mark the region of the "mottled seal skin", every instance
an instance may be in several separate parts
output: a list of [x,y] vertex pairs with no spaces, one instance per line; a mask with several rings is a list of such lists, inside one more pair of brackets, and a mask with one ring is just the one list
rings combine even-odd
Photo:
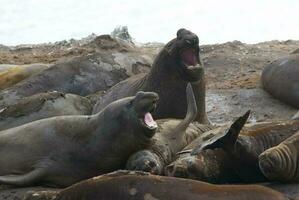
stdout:
[[271,63],[263,69],[261,80],[262,80],[263,88],[272,95],[276,98],[284,102],[297,108],[299,108],[299,54],[293,54],[277,60]]
[[118,200],[128,200],[126,199],[137,200],[143,199],[146,200],[166,200],[170,199],[181,200],[195,200],[199,199],[212,200],[220,199],[227,200],[249,200],[253,199],[258,200],[286,200],[287,198],[282,194],[267,187],[256,185],[215,185],[203,182],[177,178],[152,175],[144,172],[122,171],[118,171],[113,173],[89,179],[74,185],[59,192],[40,192],[28,194],[25,200],[51,200],[66,200],[70,199],[75,200],[96,200],[94,199],[101,200],[111,199]]
[[155,135],[152,139],[151,146],[147,149],[139,151],[134,154],[129,158],[127,162],[126,169],[130,170],[134,170],[150,172],[153,174],[163,174],[165,166],[174,160],[176,153],[190,143],[191,141],[204,132],[212,129],[213,126],[209,125],[204,125],[195,123],[191,126],[189,126],[191,122],[196,118],[197,112],[196,102],[191,84],[188,84],[186,90],[188,106],[187,113],[184,120],[170,119],[158,120],[159,128]]
[[259,165],[262,172],[269,180],[288,182],[299,182],[299,164],[298,166],[299,158],[298,154],[299,150],[299,131],[297,133],[288,138],[276,146],[268,149],[259,155]]
[[84,179],[123,168],[129,156],[133,153],[147,146],[157,127],[148,126],[144,118],[155,108],[158,97],[157,93],[147,92],[138,92],[135,97],[129,97],[121,99],[110,104],[100,112],[95,115],[60,116],[36,121],[0,132],[0,183],[21,186],[27,186],[40,184],[59,187],[68,186]]
[[147,74],[139,74],[119,83],[110,89],[97,103],[94,107],[93,113],[96,113],[109,103],[117,99],[132,95],[141,90],[144,91],[152,91],[159,94],[160,98],[157,108],[153,115],[157,119],[174,118],[183,119],[186,115],[187,105],[185,88],[186,88],[188,82],[191,82],[196,100],[198,112],[195,120],[203,124],[209,123],[206,113],[205,104],[205,89],[204,70],[199,55],[199,41],[197,35],[185,29],[181,29],[177,31],[177,37],[166,44],[156,57],[150,72]]
[[210,145],[214,144],[216,140],[221,141],[225,144],[227,143],[227,140],[234,140],[233,137],[237,136],[241,130],[249,116],[249,111],[242,116],[238,118],[235,122],[229,125],[221,126],[206,132],[201,135],[193,141],[180,152],[178,154],[176,160],[165,168],[165,174],[168,176],[173,176],[177,177],[195,179],[208,182],[215,183],[226,183],[228,179],[231,182],[238,182],[239,180],[230,168],[233,166],[229,156],[223,149],[217,148],[212,150],[210,149],[204,150],[211,147]]
[[11,105],[6,106],[0,110],[0,131],[25,124],[34,121],[41,119],[57,116],[64,115],[87,115],[91,113],[92,107],[91,103],[87,98],[72,94],[66,94],[54,91],[53,92],[41,93],[27,97],[21,99],[15,103]]
[[[23,65],[13,65],[8,68],[8,69],[1,71],[0,72],[0,90],[7,88],[27,78],[44,70],[50,67],[50,65],[48,64],[41,64],[35,63],[37,64]],[[1,70],[1,66],[0,64],[0,68]]]
[[[73,58],[73,59],[63,62],[58,63],[39,73],[30,77],[23,81],[15,85],[0,92],[0,105],[13,103],[20,98],[30,96],[34,94],[50,91],[56,91],[75,94],[83,96],[93,93],[100,90],[105,90],[122,80],[128,77],[125,73],[125,70],[112,70],[110,71],[101,66],[101,61],[98,60],[97,54],[88,56]],[[137,93],[135,93],[130,96],[133,96]]]
[[[182,151],[176,161],[166,167],[166,174],[170,176],[175,176],[200,180],[216,183],[235,182],[255,182],[266,181],[268,180],[262,173],[258,165],[259,155],[267,149],[273,147],[294,134],[299,130],[299,122],[294,120],[290,121],[265,123],[249,124],[244,126],[236,141],[231,140],[231,143],[226,143],[223,137],[217,137],[221,140],[215,140],[214,137],[218,133],[217,129],[213,130],[204,134],[195,140]],[[223,129],[221,126],[219,129]]]

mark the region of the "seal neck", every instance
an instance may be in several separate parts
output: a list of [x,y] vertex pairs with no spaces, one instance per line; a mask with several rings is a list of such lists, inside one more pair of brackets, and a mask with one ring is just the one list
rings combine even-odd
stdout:
[[175,67],[176,63],[174,60],[165,49],[159,53],[154,61],[153,65],[151,70],[147,76],[147,81],[151,86],[159,88],[160,87],[166,86],[165,83],[167,83],[167,85],[171,82],[173,88],[173,84],[176,85],[180,85],[181,83],[186,81],[182,80],[178,72]]

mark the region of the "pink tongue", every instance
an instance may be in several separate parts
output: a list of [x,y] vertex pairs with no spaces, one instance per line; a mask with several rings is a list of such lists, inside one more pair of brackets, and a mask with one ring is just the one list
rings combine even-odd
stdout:
[[190,65],[195,66],[197,65],[197,61],[195,53],[191,50],[193,49],[189,49],[185,50],[182,54],[182,59],[184,60],[185,64],[189,65],[190,67]]
[[147,125],[150,127],[157,127],[157,125],[155,121],[154,121],[152,116],[151,113],[147,112],[144,117],[144,121],[146,124]]

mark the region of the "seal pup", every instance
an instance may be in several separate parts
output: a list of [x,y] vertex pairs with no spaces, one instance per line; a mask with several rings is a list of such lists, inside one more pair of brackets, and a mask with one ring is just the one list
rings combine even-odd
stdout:
[[268,149],[259,155],[259,166],[262,172],[269,180],[287,182],[299,182],[299,163],[298,165],[299,159],[299,132],[296,133],[282,142],[278,145]]
[[37,185],[37,184],[60,187],[68,186],[84,179],[123,168],[129,156],[133,153],[146,147],[149,143],[157,128],[157,124],[153,119],[151,113],[155,108],[158,97],[157,93],[147,92],[139,92],[133,97],[129,97],[121,99],[110,104],[100,112],[94,115],[61,116],[39,120],[17,127],[6,130],[0,132],[0,183],[21,186]]
[[264,68],[261,78],[263,87],[266,91],[281,101],[297,108],[299,108],[299,54],[293,54],[288,56],[287,56],[274,61]]
[[214,127],[210,125],[204,125],[195,123],[191,126],[189,126],[191,122],[196,118],[197,112],[196,102],[191,84],[188,83],[186,90],[188,106],[187,110],[187,114],[183,120],[171,119],[157,120],[159,127],[155,135],[152,139],[151,144],[149,148],[137,152],[131,156],[128,160],[126,165],[126,169],[130,170],[134,170],[150,172],[153,174],[163,174],[165,166],[174,160],[177,152],[181,150],[193,140],[198,136],[204,132],[210,130]]
[[203,124],[209,123],[206,113],[205,102],[205,89],[204,70],[199,55],[199,40],[197,35],[185,29],[179,29],[177,32],[177,37],[166,44],[156,57],[152,66],[151,71],[147,74],[140,74],[129,78],[117,84],[113,87],[109,89],[107,93],[97,102],[93,109],[93,113],[96,113],[108,104],[113,101],[124,97],[133,95],[138,91],[152,91],[158,93],[160,98],[156,110],[152,115],[157,119],[174,118],[183,119],[186,115],[187,105],[185,88],[186,88],[188,82],[191,82],[196,100],[198,111],[195,120]]
[[83,181],[61,191],[47,192],[35,192],[27,194],[24,200],[66,200],[70,199],[75,200],[101,200],[112,199],[117,200],[124,199],[141,200],[139,199],[150,200],[166,200],[170,199],[181,200],[193,200],[198,199],[213,200],[217,200],[221,199],[226,200],[247,200],[251,199],[260,200],[287,200],[287,198],[282,194],[269,188],[257,185],[215,185],[203,182],[185,179],[153,175],[144,172],[124,171],[118,171],[108,174],[107,174]]
[[170,176],[175,176],[200,180],[216,183],[255,182],[268,181],[259,168],[259,155],[267,149],[277,145],[278,144],[294,134],[299,130],[299,120],[289,120],[291,121],[269,122],[265,123],[249,124],[245,125],[242,129],[236,140],[232,140],[237,135],[232,132],[226,132],[229,134],[219,136],[215,130],[210,131],[204,134],[195,140],[182,151],[177,159],[166,168],[166,174]]
[[57,116],[64,115],[87,115],[91,113],[92,107],[91,103],[87,98],[72,94],[66,94],[56,91],[52,91],[54,92],[41,93],[33,95],[29,97],[25,97],[13,104],[6,106],[0,110],[0,131],[18,126],[34,121],[41,119]]

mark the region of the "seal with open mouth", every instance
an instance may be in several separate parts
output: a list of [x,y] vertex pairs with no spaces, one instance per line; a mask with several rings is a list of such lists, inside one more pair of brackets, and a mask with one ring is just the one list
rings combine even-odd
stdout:
[[182,120],[174,119],[164,119],[158,120],[159,128],[155,135],[152,139],[152,143],[147,149],[141,150],[130,156],[128,160],[126,165],[126,169],[150,172],[153,174],[163,174],[165,166],[174,160],[177,152],[181,150],[193,140],[204,132],[212,129],[214,127],[211,125],[206,125],[195,123],[189,126],[196,116],[197,112],[196,102],[191,84],[188,84],[186,89],[188,106],[186,117]]
[[155,133],[157,126],[151,115],[155,108],[158,100],[158,94],[150,92],[138,92],[135,97],[129,97],[121,99],[110,104],[97,114],[93,115],[61,116],[39,120],[21,126],[6,130],[0,132],[0,183],[21,186],[26,186],[39,184],[53,186],[68,186],[84,179],[123,168],[129,156],[133,153],[146,147]]
[[158,93],[160,98],[157,106],[157,110],[152,114],[156,119],[173,118],[183,119],[186,115],[187,105],[185,88],[186,88],[188,82],[192,83],[198,111],[195,120],[203,124],[209,123],[206,113],[205,104],[205,88],[204,71],[202,63],[199,56],[199,38],[193,33],[185,29],[181,29],[177,31],[177,37],[169,42],[165,46],[156,57],[150,72],[147,74],[140,74],[129,78],[112,87],[94,106],[93,113],[97,113],[104,107],[111,102],[124,97],[133,95],[138,91],[152,91]]

